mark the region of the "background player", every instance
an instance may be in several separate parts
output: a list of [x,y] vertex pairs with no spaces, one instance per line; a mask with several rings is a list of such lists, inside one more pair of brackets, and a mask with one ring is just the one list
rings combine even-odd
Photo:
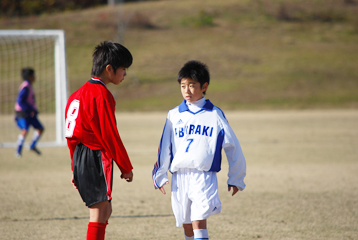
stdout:
[[152,174],[155,189],[159,188],[161,192],[165,194],[164,185],[168,183],[167,170],[173,172],[171,188],[172,207],[176,220],[177,227],[183,226],[186,239],[209,239],[206,218],[221,211],[221,204],[218,194],[218,185],[216,173],[221,170],[221,151],[224,147],[229,164],[228,182],[228,190],[233,189],[232,196],[245,188],[244,178],[246,174],[246,163],[239,142],[225,117],[223,112],[204,97],[210,81],[210,76],[206,65],[197,61],[188,61],[179,72],[177,80],[180,84],[183,101],[180,105],[169,111],[159,147],[158,159],[154,167]]
[[69,97],[66,108],[66,136],[71,158],[71,167],[73,171],[72,183],[79,192],[83,200],[89,208],[90,212],[90,218],[87,233],[87,239],[104,239],[105,235],[105,230],[110,216],[112,212],[111,200],[111,196],[113,176],[113,159],[121,171],[121,178],[125,179],[129,182],[133,180],[132,166],[129,158],[121,140],[117,129],[115,115],[115,101],[113,96],[107,88],[106,85],[110,83],[117,85],[123,81],[126,74],[126,70],[132,63],[132,55],[125,47],[117,43],[106,41],[96,46],[93,56],[92,78]]
[[35,76],[35,71],[31,68],[23,68],[21,74],[24,82],[20,85],[16,103],[15,104],[15,120],[17,124],[21,131],[18,137],[17,145],[17,149],[15,153],[15,157],[21,157],[23,145],[28,132],[30,126],[33,126],[35,129],[30,149],[31,150],[41,156],[41,152],[37,149],[36,145],[44,130],[43,126],[37,117],[38,113],[36,103],[34,90],[32,86],[36,79]]

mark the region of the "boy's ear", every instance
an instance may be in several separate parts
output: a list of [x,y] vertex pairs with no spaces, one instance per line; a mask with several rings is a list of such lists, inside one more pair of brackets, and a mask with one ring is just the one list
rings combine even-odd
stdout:
[[109,64],[108,64],[105,69],[109,74],[111,71],[113,71],[113,67]]
[[207,83],[204,83],[202,87],[202,91],[204,92],[208,89],[208,85],[210,85],[206,82]]

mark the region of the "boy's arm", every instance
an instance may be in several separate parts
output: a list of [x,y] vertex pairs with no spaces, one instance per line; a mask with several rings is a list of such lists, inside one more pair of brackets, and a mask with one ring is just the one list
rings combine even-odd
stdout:
[[[238,190],[242,191],[245,187],[244,178],[246,175],[246,161],[244,156],[239,142],[236,136],[226,119],[222,119],[224,131],[225,131],[225,135],[223,145],[224,150],[226,154],[229,165],[228,179],[227,183],[229,187],[237,187]],[[234,189],[233,196],[237,192],[235,188]]]
[[114,160],[121,171],[122,175],[130,174],[133,168],[126,150],[120,137],[118,131],[114,111],[115,107],[111,100],[104,97],[103,98],[99,98],[95,101],[97,105],[95,109],[94,108],[93,118],[90,124],[96,136],[101,143],[103,147]]
[[29,114],[34,111],[36,114],[36,109],[34,109],[31,105],[27,103],[26,99],[27,99],[29,93],[29,89],[28,87],[24,87],[19,93],[18,95],[17,102],[22,109],[22,111],[24,111]]
[[76,145],[71,142],[71,140],[67,139],[67,144],[70,152],[71,162],[71,171],[73,171],[73,157],[76,146]]
[[158,150],[158,157],[157,161],[154,165],[154,168],[152,172],[152,176],[153,182],[155,189],[159,188],[162,193],[165,194],[164,185],[168,183],[168,179],[167,172],[169,170],[171,161],[173,157],[172,149],[171,136],[171,128],[172,130],[171,122],[169,118],[169,113],[163,130],[163,131]]

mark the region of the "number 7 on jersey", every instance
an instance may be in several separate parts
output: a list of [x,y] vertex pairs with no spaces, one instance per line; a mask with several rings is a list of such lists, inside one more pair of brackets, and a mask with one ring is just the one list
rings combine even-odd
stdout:
[[194,140],[195,139],[187,139],[187,141],[189,141],[188,145],[186,149],[186,152],[190,151],[189,150],[189,148],[191,144]]

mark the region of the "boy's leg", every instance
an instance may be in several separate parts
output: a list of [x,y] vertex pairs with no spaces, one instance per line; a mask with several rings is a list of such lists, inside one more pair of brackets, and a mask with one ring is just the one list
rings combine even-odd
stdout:
[[30,148],[30,149],[39,155],[41,155],[41,153],[36,147],[36,145],[42,134],[44,130],[43,126],[39,120],[38,121],[37,117],[35,117],[31,119],[31,122],[32,126],[37,130],[34,133],[32,141]]
[[192,224],[183,224],[184,231],[185,235],[185,240],[194,240],[194,235],[193,228]]
[[203,220],[196,220],[192,222],[192,226],[194,227],[191,227],[195,230],[196,229],[207,229],[207,220],[205,219]]
[[204,220],[200,220],[194,221],[192,222],[194,235],[194,240],[196,239],[200,239],[207,240],[209,239],[207,227],[207,223],[206,219]]
[[193,240],[194,236],[193,229],[190,216],[191,206],[191,201],[188,197],[186,186],[188,185],[188,171],[185,169],[179,169],[178,171],[173,173],[172,177],[171,198],[172,208],[176,219],[176,223],[177,227],[183,226],[184,232],[185,240]]
[[207,221],[205,220],[199,220],[197,221],[193,221],[192,224],[183,224],[183,226],[185,234],[185,240],[205,239],[209,239],[208,234],[207,225]]
[[92,205],[93,206],[89,207],[90,211],[90,222],[97,222],[106,223],[111,215],[112,211],[111,201],[105,201]]
[[15,154],[16,157],[21,157],[22,150],[25,139],[29,128],[29,121],[25,118],[16,118],[16,123],[18,127],[19,127],[21,131],[18,137],[17,146],[17,148]]
[[27,130],[26,129],[22,129],[20,134],[18,136],[17,147],[16,154],[15,152],[16,157],[21,157],[23,145],[27,134]]
[[95,222],[89,222],[88,227],[86,240],[104,240],[105,238],[105,229],[107,224],[103,223]]
[[[193,225],[194,239],[209,239],[207,227],[207,218],[212,215],[219,213],[221,210],[221,203],[218,194],[218,188],[217,177],[215,172],[197,172],[193,171],[193,179],[194,183],[189,186],[193,186],[190,193],[189,198],[192,199],[191,214],[192,223]],[[205,191],[201,190],[205,188]]]
[[38,154],[39,155],[41,155],[41,152],[37,149],[36,145],[41,136],[43,132],[43,129],[36,129],[33,135],[32,142],[30,147],[30,151],[31,150]]
[[112,212],[112,209],[111,202],[107,201],[105,201],[93,205],[93,206],[89,207],[90,211],[90,220],[88,225],[87,236],[87,240],[104,240],[105,238],[105,230],[108,223],[108,220]]

